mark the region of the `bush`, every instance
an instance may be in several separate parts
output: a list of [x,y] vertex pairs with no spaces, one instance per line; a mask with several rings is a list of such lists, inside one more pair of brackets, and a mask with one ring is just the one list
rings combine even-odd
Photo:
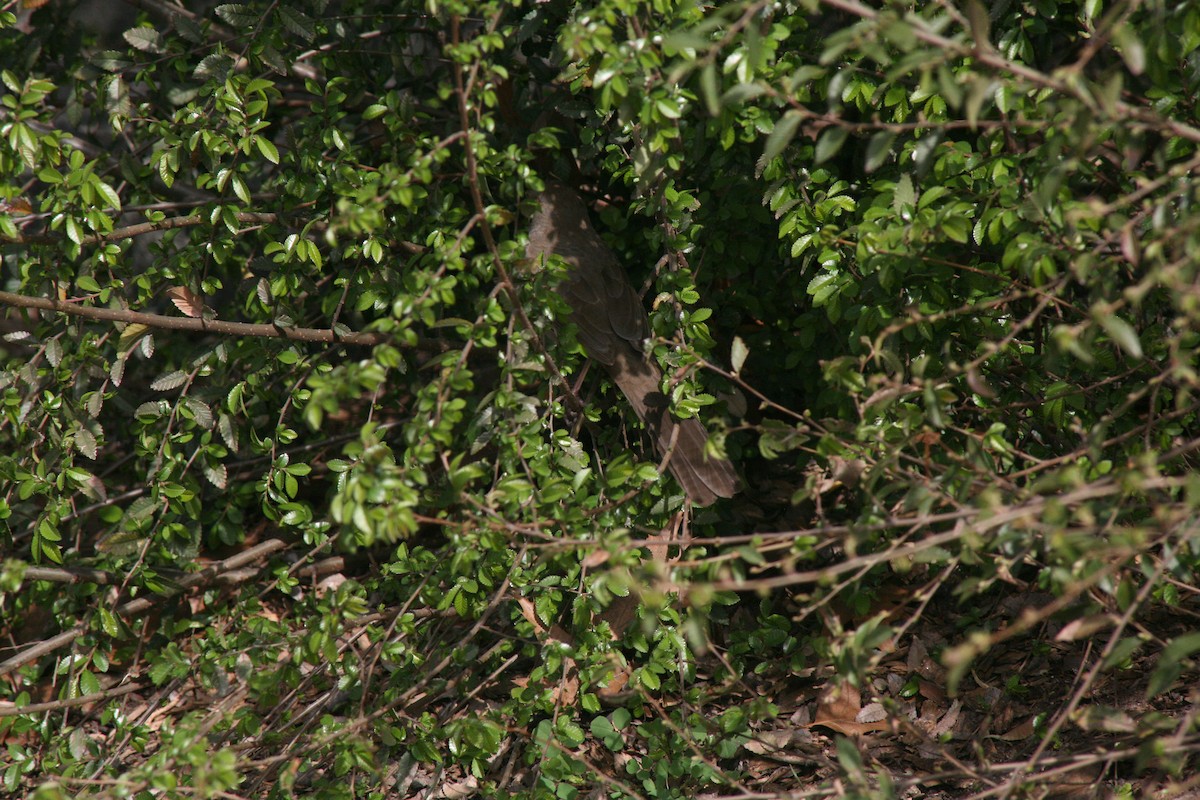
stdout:
[[[5,313],[0,511],[4,789],[34,796],[379,796],[684,797],[807,792],[815,796],[1099,789],[1127,794],[1194,787],[1196,634],[1198,262],[1200,11],[1188,4],[894,4],[876,9],[848,0],[792,3],[308,3],[151,5],[105,29],[66,1],[0,12],[0,235]],[[595,224],[646,299],[654,336],[647,346],[677,416],[698,416],[745,480],[738,497],[692,510],[614,385],[588,364],[554,288],[561,271],[533,272],[524,250],[538,191],[557,178],[587,197]]]

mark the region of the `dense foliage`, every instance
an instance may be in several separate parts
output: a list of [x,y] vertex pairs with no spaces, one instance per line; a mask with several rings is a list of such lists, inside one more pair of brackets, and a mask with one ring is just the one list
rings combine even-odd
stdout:
[[[1200,8],[1193,3],[947,2],[453,2],[141,3],[101,22],[59,1],[0,10],[0,305],[4,306],[0,422],[0,784],[6,792],[51,797],[766,796],[805,791],[811,796],[1052,792],[1080,783],[1117,794],[1195,786],[1200,538],[1200,373]],[[613,388],[563,326],[556,270],[532,271],[524,246],[538,191],[551,177],[577,186],[647,304],[656,338],[648,345],[678,416],[699,416],[745,479],[738,497],[692,511]]]

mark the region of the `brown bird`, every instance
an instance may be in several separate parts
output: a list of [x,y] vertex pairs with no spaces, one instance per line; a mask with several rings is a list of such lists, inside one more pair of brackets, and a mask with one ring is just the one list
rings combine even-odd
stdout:
[[587,208],[578,194],[561,184],[549,184],[539,198],[540,206],[531,223],[527,256],[534,261],[556,254],[568,265],[568,272],[557,288],[571,309],[569,320],[578,327],[578,339],[591,359],[603,365],[653,436],[659,455],[671,454],[667,466],[695,505],[707,506],[720,497],[731,497],[737,489],[737,478],[731,464],[726,459],[705,457],[706,430],[697,418],[678,420],[671,415],[668,398],[661,392],[662,374],[658,367],[644,356],[642,344],[650,335],[649,319],[638,295],[611,250],[590,225]]

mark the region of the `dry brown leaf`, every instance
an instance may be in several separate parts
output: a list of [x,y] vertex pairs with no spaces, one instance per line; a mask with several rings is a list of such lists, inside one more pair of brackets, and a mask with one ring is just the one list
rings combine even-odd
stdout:
[[1056,641],[1063,642],[1076,641],[1089,638],[1097,632],[1111,627],[1115,621],[1107,614],[1096,614],[1071,621],[1064,626],[1055,637]]
[[569,665],[568,673],[560,682],[555,692],[556,696],[556,701],[563,706],[568,707],[573,707],[577,700],[580,683],[577,672],[574,668],[574,662],[569,659],[566,660]]
[[1028,738],[1034,735],[1035,731],[1035,721],[1036,717],[1030,716],[1022,722],[1003,734],[999,734],[997,738],[1007,741],[1020,741]]
[[814,724],[821,724],[827,721],[854,721],[861,709],[861,698],[860,691],[847,681],[837,684],[827,684],[823,689],[818,699],[817,711]]
[[19,214],[29,214],[33,213],[33,209],[29,201],[23,197],[17,197],[10,200],[6,200],[0,199],[0,213]]
[[753,738],[746,742],[743,746],[748,752],[758,755],[767,755],[785,750],[793,741],[796,737],[797,731],[793,729],[763,730],[755,733]]
[[464,780],[456,782],[452,781],[448,781],[442,785],[437,796],[446,800],[457,800],[464,798],[476,796],[479,786],[478,780],[473,776],[468,774]]
[[331,591],[336,591],[338,587],[345,583],[347,579],[343,573],[335,573],[325,577],[318,582],[314,589],[318,597],[322,596]]
[[1084,731],[1102,731],[1112,733],[1134,733],[1137,728],[1137,723],[1129,714],[1120,709],[1104,706],[1092,706],[1078,708],[1071,716],[1071,721]]
[[846,682],[839,684],[830,684],[826,686],[818,700],[816,718],[810,725],[826,727],[842,734],[854,735],[889,729],[888,721],[858,722],[858,715],[862,712],[860,690]]
[[178,286],[168,289],[166,293],[168,297],[181,313],[188,317],[197,318],[214,316],[211,309],[206,305],[202,297],[187,287]]
[[517,600],[518,607],[522,615],[531,626],[539,639],[545,635],[546,629],[539,620],[532,602],[526,597],[518,597]]
[[933,732],[935,736],[940,736],[952,730],[957,722],[959,718],[962,707],[962,702],[954,699],[949,708],[934,727]]
[[607,684],[596,689],[597,695],[603,698],[612,698],[620,694],[626,689],[631,673],[627,664],[616,654],[611,654],[610,659],[613,669],[613,673]]
[[611,555],[609,551],[603,548],[599,548],[590,552],[581,562],[583,567],[588,569],[599,566],[607,562]]
[[939,703],[944,702],[947,698],[944,687],[930,681],[923,680],[919,680],[918,685],[918,691],[921,696]]
[[854,720],[860,723],[870,723],[879,722],[885,719],[887,715],[886,711],[882,704],[878,702],[872,702],[862,708]]
[[890,726],[887,721],[868,723],[861,723],[850,721],[827,720],[812,723],[814,727],[819,726],[847,735],[860,735],[868,733],[888,730]]

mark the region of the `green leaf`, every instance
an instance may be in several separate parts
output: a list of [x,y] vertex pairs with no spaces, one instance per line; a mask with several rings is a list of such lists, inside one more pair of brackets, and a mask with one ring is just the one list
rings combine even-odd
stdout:
[[224,80],[231,70],[234,62],[232,57],[222,54],[212,54],[202,59],[193,72],[193,77],[199,80],[210,79]]
[[252,7],[242,4],[221,4],[214,9],[217,16],[230,25],[240,30],[251,29],[257,27],[261,17]]
[[867,145],[865,164],[865,171],[869,173],[873,172],[883,164],[891,153],[891,148],[895,138],[895,134],[889,131],[881,131],[872,135]]
[[781,153],[791,141],[803,117],[802,113],[795,111],[788,111],[776,124],[766,141],[760,163],[765,163],[771,161]]
[[1146,690],[1145,696],[1150,699],[1169,689],[1183,673],[1185,666],[1183,661],[1200,649],[1200,632],[1191,632],[1177,637],[1170,641],[1160,654],[1154,670],[1151,674]]
[[147,27],[137,27],[125,31],[123,36],[128,43],[137,50],[150,53],[159,54],[164,52],[163,37],[157,31]]
[[1115,342],[1129,355],[1135,358],[1143,358],[1143,350],[1137,333],[1133,326],[1115,314],[1102,312],[1097,315],[1099,324],[1110,337]]
[[97,177],[93,176],[91,183],[93,187],[104,199],[107,203],[109,207],[117,211],[121,211],[121,201],[119,196],[115,190]]
[[311,42],[315,36],[315,23],[308,15],[286,4],[281,4],[276,8],[280,19],[288,31],[300,37],[306,42]]
[[820,164],[834,157],[840,150],[848,136],[848,129],[838,126],[833,126],[824,130],[818,139],[815,152],[814,163]]
[[256,136],[254,140],[256,146],[261,154],[269,161],[274,164],[279,164],[279,152],[273,143],[267,139],[261,136]]

